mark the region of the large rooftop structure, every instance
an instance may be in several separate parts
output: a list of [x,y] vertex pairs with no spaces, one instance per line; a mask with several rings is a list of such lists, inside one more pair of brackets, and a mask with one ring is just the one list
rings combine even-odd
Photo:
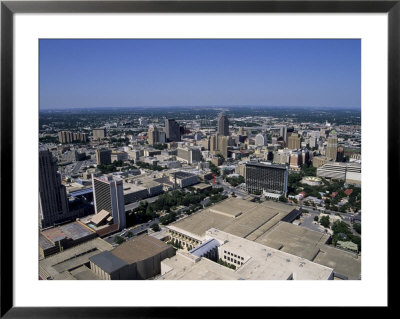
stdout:
[[211,229],[207,231],[206,236],[210,243],[219,242],[218,253],[218,257],[224,261],[235,266],[235,269],[228,268],[203,257],[185,252],[179,253],[174,257],[164,260],[161,265],[161,279],[200,280],[198,279],[211,280],[219,279],[224,280],[326,280],[333,279],[333,269],[322,265],[317,264],[303,258],[274,249],[261,244],[250,241],[216,229]]
[[39,274],[42,279],[46,280],[50,279],[55,280],[77,280],[84,279],[88,280],[95,279],[100,279],[85,265],[89,263],[89,258],[104,251],[108,251],[112,249],[112,245],[99,238],[94,239],[86,242],[39,261]]
[[183,242],[183,244],[193,248],[205,240],[205,234],[208,229],[213,228],[228,232],[234,235],[252,240],[256,239],[295,210],[292,206],[270,201],[258,203],[236,198],[229,198],[209,208],[189,216],[167,226],[170,232],[170,236]]
[[166,258],[172,257],[175,253],[173,247],[151,236],[143,235],[129,240],[123,243],[111,251],[105,251],[100,253],[89,258],[91,270],[102,279],[109,280],[126,280],[147,279],[160,273],[161,267],[161,261]]
[[360,278],[361,272],[361,258],[358,254],[345,251],[328,245],[331,236],[327,234],[311,230],[307,228],[283,222],[280,222],[266,233],[258,238],[256,242],[306,259],[314,262],[334,269],[335,278],[343,278],[356,280]]
[[47,229],[41,232],[39,238],[39,245],[40,255],[43,257],[47,256],[51,254],[59,252],[59,251],[73,246],[88,240],[92,239],[98,235],[95,232],[81,222],[78,221],[66,224],[56,227]]

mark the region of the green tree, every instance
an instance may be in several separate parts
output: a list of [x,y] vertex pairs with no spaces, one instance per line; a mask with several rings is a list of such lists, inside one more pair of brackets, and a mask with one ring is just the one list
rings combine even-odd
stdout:
[[316,216],[314,217],[314,221],[318,222],[319,218],[320,217]]
[[157,223],[154,223],[151,227],[152,230],[156,232],[160,231],[161,229]]
[[322,216],[320,219],[320,223],[323,227],[328,228],[330,225],[330,220],[329,216]]
[[353,229],[359,234],[361,234],[361,225],[357,223],[356,223],[354,224],[353,225]]
[[126,241],[125,240],[123,237],[117,235],[118,236],[115,236],[113,241],[115,241],[113,242],[117,244],[121,244]]

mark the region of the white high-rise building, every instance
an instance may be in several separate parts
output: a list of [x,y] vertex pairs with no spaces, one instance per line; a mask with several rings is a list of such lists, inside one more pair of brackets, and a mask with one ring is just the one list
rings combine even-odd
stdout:
[[119,224],[119,230],[126,228],[126,221],[125,206],[123,188],[123,180],[114,180],[112,176],[108,176],[94,177],[92,174],[92,182],[95,212],[97,214],[104,210],[110,213],[113,219],[113,224]]
[[267,141],[266,137],[262,134],[260,133],[255,136],[255,145],[258,146],[265,146]]

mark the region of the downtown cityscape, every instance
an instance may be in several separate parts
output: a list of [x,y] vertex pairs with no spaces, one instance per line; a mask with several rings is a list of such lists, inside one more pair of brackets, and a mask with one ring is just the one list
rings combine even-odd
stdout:
[[[94,68],[86,58],[71,72],[66,58],[65,69],[53,67],[68,55],[69,46],[89,46],[71,59],[82,59],[92,45],[97,50],[108,41],[45,40],[41,45],[39,137],[39,280],[361,280],[361,114],[359,82],[360,41],[278,41],[257,40],[253,42],[169,40],[149,42],[126,40],[115,46],[109,61],[115,70],[117,57],[123,61],[127,47],[117,51],[118,45],[126,46],[128,41],[139,48],[149,46],[133,56],[141,61],[132,70],[95,73],[89,79]],[[297,46],[297,55],[304,63],[283,66],[280,74],[273,65],[283,63],[289,45]],[[266,45],[271,55],[277,54],[269,69],[276,81],[262,78],[264,53],[256,55]],[[115,104],[109,102],[111,91],[98,78],[106,75],[126,79],[115,87]],[[68,78],[72,73],[76,92],[60,93],[54,87],[68,86]],[[179,71],[182,78],[193,76],[186,66],[196,64],[196,75],[191,82],[175,80]],[[278,85],[296,77],[296,71],[316,79],[311,85],[306,77],[291,84]],[[250,70],[255,81],[243,88],[240,77]],[[172,46],[193,59],[179,59],[167,53]],[[132,73],[137,72],[141,82],[131,82],[132,87],[124,87]],[[166,63],[161,65],[156,53],[162,44]],[[92,55],[93,65],[101,65],[103,57]],[[240,55],[241,63],[232,75],[230,70],[238,64],[234,54]],[[227,87],[216,84],[222,73]],[[325,84],[319,71],[329,73]],[[160,85],[158,79],[168,75],[169,80]],[[152,72],[157,72],[157,77],[146,83]],[[215,65],[203,71],[204,62]],[[82,73],[82,81],[74,72],[79,69]],[[253,59],[244,59],[245,54],[254,54]],[[249,98],[251,104],[245,103],[241,95]],[[354,70],[346,64],[356,63]],[[177,97],[182,89],[182,100]],[[319,56],[311,59],[312,52]],[[167,97],[171,102],[162,104]],[[314,93],[315,100],[308,98]]]

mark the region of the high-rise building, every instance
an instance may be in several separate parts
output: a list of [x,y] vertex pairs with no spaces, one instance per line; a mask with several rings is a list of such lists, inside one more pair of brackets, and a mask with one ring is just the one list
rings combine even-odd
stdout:
[[112,152],[111,150],[103,149],[97,149],[96,152],[96,157],[97,165],[107,165],[111,164],[111,156]]
[[338,141],[337,136],[329,136],[327,142],[326,157],[330,160],[336,161],[337,157],[338,145]]
[[222,135],[223,136],[229,136],[229,122],[228,118],[225,113],[221,113],[218,118],[218,134]]
[[288,137],[288,148],[291,149],[300,149],[301,147],[301,139],[298,134],[293,134]]
[[216,153],[219,153],[224,156],[225,159],[229,158],[228,157],[228,150],[229,140],[229,136],[218,136],[218,151],[217,149]]
[[218,149],[218,134],[217,134],[210,136],[210,152],[213,154],[215,154]]
[[100,140],[105,138],[106,136],[106,128],[96,128],[98,129],[93,129],[93,140]]
[[70,143],[73,141],[73,136],[72,132],[68,131],[60,131],[59,130],[58,135],[59,142],[63,144]]
[[280,135],[283,139],[283,140],[285,143],[286,146],[288,142],[287,130],[287,126],[283,125],[280,128]]
[[61,177],[57,170],[56,163],[50,151],[48,150],[39,150],[39,208],[40,222],[39,224],[41,228],[46,228],[65,221],[68,221],[70,217],[65,186],[61,184]]
[[286,194],[287,190],[288,178],[288,169],[286,165],[281,165],[273,164],[266,162],[268,163],[246,163],[246,187],[247,191],[252,192],[258,191],[263,192],[279,194]]
[[178,148],[177,151],[177,159],[180,160],[187,162],[188,164],[192,164],[194,162],[200,162],[202,157],[201,158],[201,153],[200,149],[196,148]]
[[173,119],[165,119],[165,130],[166,138],[168,142],[175,141],[181,141],[181,129],[178,123]]
[[238,134],[242,136],[247,136],[247,131],[243,128],[245,127],[239,127]]
[[344,148],[342,147],[338,147],[337,152],[337,161],[339,162],[343,162],[345,158],[344,155]]
[[258,146],[264,146],[268,143],[267,142],[266,136],[260,133],[255,136],[255,145]]
[[159,132],[156,126],[154,125],[150,125],[148,131],[148,144],[151,145],[158,144],[159,142]]
[[97,214],[104,210],[111,214],[113,220],[113,224],[119,224],[119,228],[120,230],[126,227],[126,222],[125,207],[123,187],[123,180],[114,180],[112,176],[108,176],[94,177],[92,174],[92,183],[94,200],[95,212]]
[[302,159],[302,155],[301,151],[292,151],[291,155],[290,156],[290,169],[293,170],[299,170],[301,169]]

